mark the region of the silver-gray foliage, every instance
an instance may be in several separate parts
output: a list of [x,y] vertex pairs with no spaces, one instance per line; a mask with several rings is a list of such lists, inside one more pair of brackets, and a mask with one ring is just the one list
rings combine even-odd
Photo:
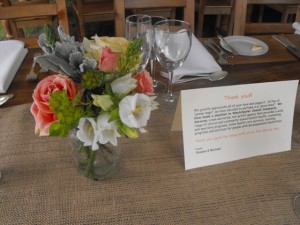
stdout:
[[84,51],[83,44],[75,40],[75,38],[68,35],[64,33],[62,26],[58,26],[58,33],[60,41],[55,43],[55,46],[53,46],[48,42],[45,33],[41,34],[38,41],[39,45],[45,54],[36,58],[38,64],[39,63],[41,67],[47,70],[51,70],[55,72],[64,74],[71,77],[72,79],[80,81],[81,79],[81,74],[85,72],[88,69],[97,69],[97,63],[96,59],[86,58],[84,56]]

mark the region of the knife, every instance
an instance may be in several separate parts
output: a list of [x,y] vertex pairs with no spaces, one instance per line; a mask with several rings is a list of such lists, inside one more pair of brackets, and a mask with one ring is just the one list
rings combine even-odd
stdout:
[[230,50],[233,54],[234,55],[239,55],[237,51],[222,37],[224,36],[218,35],[217,36],[223,43],[229,50],[230,48]]
[[294,55],[299,59],[300,59],[300,49],[298,49],[296,45],[295,45],[287,39],[284,37],[280,35],[272,35],[272,38],[279,42],[280,43],[284,46]]

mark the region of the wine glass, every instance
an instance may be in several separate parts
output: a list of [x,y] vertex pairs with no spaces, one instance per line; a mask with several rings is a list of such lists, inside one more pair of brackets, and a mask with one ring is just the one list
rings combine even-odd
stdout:
[[293,201],[294,205],[293,203],[294,210],[297,216],[300,218],[300,193],[296,194],[293,200]]
[[191,41],[192,33],[190,24],[184,21],[170,19],[172,20],[165,20],[157,22],[154,26],[154,44],[156,56],[157,59],[163,68],[164,67],[168,72],[169,74],[169,79],[167,87],[167,93],[163,97],[164,103],[160,105],[160,109],[171,111],[175,109],[176,105],[175,102],[177,98],[172,91],[172,87],[173,73],[174,69],[179,68],[183,63],[187,57],[191,47]]
[[137,68],[137,72],[139,72],[144,69],[148,63],[150,57],[152,42],[152,36],[151,38],[152,28],[151,17],[146,15],[140,14],[137,14],[126,17],[126,39],[129,40],[133,40],[137,38],[141,39],[142,40],[141,51],[143,52],[141,62],[138,69]]
[[[150,73],[152,77],[153,81],[153,85],[154,93],[161,93],[165,92],[167,88],[166,84],[158,80],[156,80],[156,72],[155,68],[156,60],[156,56],[154,46],[154,37],[153,33],[155,32],[152,32],[152,47],[150,57]],[[156,25],[154,24],[156,23],[163,20],[166,20],[167,18],[160,16],[151,16],[152,26]]]

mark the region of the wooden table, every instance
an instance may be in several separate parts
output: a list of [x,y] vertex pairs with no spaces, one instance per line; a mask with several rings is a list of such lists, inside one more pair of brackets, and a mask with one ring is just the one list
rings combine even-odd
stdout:
[[[270,50],[265,55],[254,57],[240,56],[236,56],[229,61],[234,65],[222,66],[223,70],[229,71],[229,75],[224,79],[220,81],[214,82],[203,80],[181,84],[174,85],[174,90],[177,91],[183,89],[198,88],[242,84],[264,82],[285,80],[300,79],[300,65],[299,60],[289,53],[287,49],[269,36],[259,36],[258,38],[268,44]],[[41,50],[37,49],[30,49],[28,54],[22,64],[12,83],[7,92],[15,94],[15,98],[11,100],[1,107],[6,107],[19,104],[32,102],[32,97],[33,90],[38,82],[48,74],[39,74],[37,82],[26,82],[26,76],[29,72],[32,64],[33,54]],[[287,35],[296,45],[300,47],[300,36],[296,35]],[[166,79],[160,76],[156,77],[166,83],[168,83]],[[36,69],[37,73],[39,69],[37,65]]]
[[[74,225],[91,224],[119,225],[136,224],[161,224],[165,225],[182,224],[226,225],[239,224],[299,224],[300,220],[294,213],[292,204],[294,195],[300,192],[300,92],[298,90],[293,130],[291,151],[256,157],[184,171],[183,141],[182,133],[170,131],[174,113],[157,110],[153,111],[147,127],[148,133],[143,134],[137,139],[119,139],[119,145],[122,149],[122,161],[118,173],[107,181],[92,181],[78,174],[73,165],[70,146],[66,138],[58,137],[39,137],[34,134],[34,120],[29,110],[30,104],[20,104],[32,102],[31,95],[35,84],[25,81],[26,74],[30,70],[33,52],[30,52],[9,89],[8,93],[15,93],[16,97],[0,110],[0,169],[2,176],[0,183],[0,224],[11,225],[22,224],[70,224]],[[290,55],[290,59],[280,63],[276,62],[246,64],[237,57],[237,65],[222,67],[230,73],[223,81],[212,82],[201,80],[180,85],[175,85],[175,89],[197,88],[296,79],[300,78],[300,62]],[[272,51],[271,39],[269,45]],[[273,58],[280,58],[281,54]],[[45,75],[39,75],[40,79]]]

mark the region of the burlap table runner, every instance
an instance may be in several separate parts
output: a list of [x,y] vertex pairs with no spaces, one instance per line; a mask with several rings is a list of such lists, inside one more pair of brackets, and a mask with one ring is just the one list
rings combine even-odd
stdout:
[[300,224],[300,219],[296,217],[293,210],[292,201],[295,194],[300,191],[300,102],[298,97],[294,123],[292,151],[250,158],[232,162],[185,171],[183,163],[183,145],[181,132],[170,132],[173,115],[168,112],[155,111],[152,115],[147,134],[143,134],[138,140],[128,140],[122,139],[122,163],[119,171],[113,178],[103,181],[92,181],[78,174],[73,165],[71,152],[67,138],[37,137],[34,133],[34,122],[29,110],[29,104],[0,109],[0,169],[2,176],[0,183],[0,224],[8,225],[15,224],[76,224],[80,225],[101,224],[173,224],[206,224],[229,225],[236,224],[240,225],[257,224]]

